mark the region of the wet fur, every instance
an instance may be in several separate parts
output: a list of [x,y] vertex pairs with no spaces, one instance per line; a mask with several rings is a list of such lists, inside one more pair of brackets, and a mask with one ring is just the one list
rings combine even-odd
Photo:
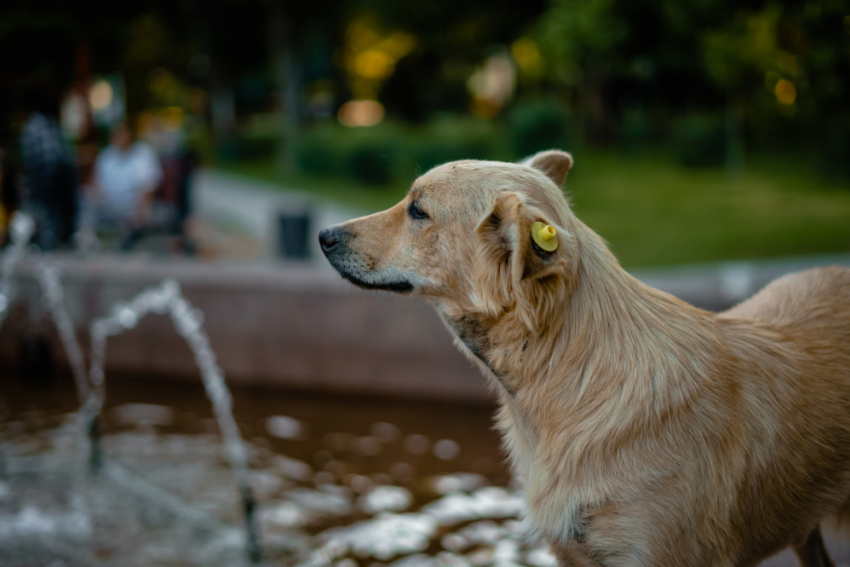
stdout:
[[[390,210],[340,225],[340,232],[353,237],[328,259],[343,275],[356,282],[383,272],[410,278],[411,292],[431,301],[463,350],[493,382],[501,401],[498,421],[516,473],[525,480],[529,530],[547,539],[564,566],[748,566],[791,544],[805,566],[830,566],[817,525],[850,507],[850,272],[834,266],[783,277],[740,306],[719,315],[703,311],[637,281],[623,270],[600,238],[575,217],[559,188],[573,161],[568,154],[550,150],[519,164],[467,161],[442,165],[418,179],[406,200]],[[530,239],[530,225],[538,219],[556,227],[560,247],[550,254],[536,247]],[[404,216],[410,200],[421,202],[432,218],[427,224]]]

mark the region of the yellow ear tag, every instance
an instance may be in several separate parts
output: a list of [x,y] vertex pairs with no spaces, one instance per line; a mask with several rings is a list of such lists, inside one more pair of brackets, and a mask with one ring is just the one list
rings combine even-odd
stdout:
[[533,241],[542,249],[549,252],[555,251],[558,246],[558,241],[555,228],[551,225],[547,225],[542,222],[534,222],[531,228],[531,233]]

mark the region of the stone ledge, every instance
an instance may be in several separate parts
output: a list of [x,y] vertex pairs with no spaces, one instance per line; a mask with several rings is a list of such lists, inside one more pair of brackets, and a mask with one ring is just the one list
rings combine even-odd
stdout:
[[[111,306],[168,277],[179,281],[187,298],[205,313],[205,325],[220,364],[229,382],[362,394],[487,403],[494,399],[478,369],[460,354],[432,308],[421,300],[379,292],[365,292],[350,285],[321,263],[292,264],[208,263],[182,259],[156,259],[105,255],[86,259],[59,255],[44,258],[59,267],[67,305],[85,352],[88,348],[88,322],[107,313]],[[739,263],[642,272],[635,274],[648,283],[707,309],[722,309],[742,299],[783,273],[825,264],[850,264],[849,257],[820,257],[777,262]],[[166,317],[149,316],[130,332],[110,339],[107,346],[107,375],[125,372],[181,377],[197,377],[197,369],[191,353]],[[0,333],[0,361],[8,366],[16,364],[18,337],[30,328],[49,329],[57,354],[62,350],[45,318],[32,324],[24,306],[39,304],[31,263],[20,265],[20,297]]]

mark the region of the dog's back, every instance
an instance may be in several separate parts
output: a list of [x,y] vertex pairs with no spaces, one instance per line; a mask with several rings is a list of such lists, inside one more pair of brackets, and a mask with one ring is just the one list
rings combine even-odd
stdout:
[[[780,514],[795,519],[784,521],[789,534],[799,528],[798,538],[825,516],[837,514],[845,517],[850,509],[850,477],[846,471],[850,458],[850,269],[834,266],[791,274],[776,280],[750,299],[719,315],[729,329],[745,330],[749,322],[756,323],[753,332],[729,333],[737,338],[728,344],[735,355],[746,352],[746,364],[737,370],[739,375],[751,377],[742,383],[742,390],[761,416],[771,415],[782,416],[781,422],[771,425],[778,435],[776,448],[762,466],[765,477],[754,475],[750,489],[756,494],[770,477],[785,478],[781,491],[775,491],[771,501],[778,506],[770,515]],[[769,356],[752,346],[763,343],[762,333],[775,337],[768,344],[776,345],[777,351]],[[756,549],[757,529],[750,534],[749,548]],[[743,507],[757,508],[759,503],[745,501]],[[803,546],[796,550],[804,555],[810,551]],[[765,426],[758,420],[749,422],[751,426]],[[759,523],[766,526],[770,523],[765,517]],[[808,519],[803,511],[813,514]],[[800,496],[805,502],[796,502]]]
[[[813,269],[787,275],[772,282],[753,297],[723,313],[719,317],[747,319],[766,324],[794,335],[810,332],[844,344],[843,350],[850,351],[850,268],[833,266]],[[835,344],[840,350],[842,345]]]

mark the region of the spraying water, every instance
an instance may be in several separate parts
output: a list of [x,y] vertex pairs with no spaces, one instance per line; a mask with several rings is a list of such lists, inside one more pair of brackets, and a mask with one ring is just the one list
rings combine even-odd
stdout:
[[[52,319],[57,329],[74,376],[78,396],[83,407],[80,413],[89,437],[90,467],[93,471],[100,468],[101,460],[99,418],[105,400],[104,369],[107,338],[134,328],[140,319],[150,313],[169,314],[179,334],[185,338],[194,353],[207,394],[213,405],[216,418],[222,431],[227,458],[237,482],[245,517],[248,551],[251,562],[259,562],[261,555],[258,531],[255,518],[255,501],[248,477],[247,455],[237,426],[232,414],[232,400],[203,326],[203,314],[184,298],[177,282],[168,279],[156,287],[144,291],[129,301],[115,305],[110,315],[93,321],[90,327],[91,343],[91,365],[87,378],[84,358],[75,334],[73,323],[64,305],[63,293],[57,269],[37,257],[35,261],[36,276]],[[17,265],[26,254],[35,226],[31,216],[18,212],[12,220],[10,227],[11,245],[0,262],[0,327],[4,320],[14,295],[13,279]]]
[[[49,312],[65,349],[74,377],[78,398],[81,404],[88,397],[89,389],[84,360],[71,319],[64,305],[62,289],[57,269],[38,260],[36,264],[38,281],[41,288],[43,301],[47,304]],[[29,242],[34,232],[35,224],[31,217],[23,213],[16,213],[10,225],[11,245],[4,254],[0,267],[2,274],[0,278],[0,327],[3,322],[14,297],[13,277],[17,266],[29,250]],[[70,523],[76,527],[75,535],[84,539],[90,537],[93,530],[91,512],[84,496],[84,490],[77,489],[71,497],[71,508]],[[77,487],[84,487],[86,479],[85,467],[77,466],[72,469],[71,475]],[[79,454],[84,454],[86,441],[84,436],[78,436],[76,442]]]
[[261,556],[258,531],[255,516],[255,500],[249,483],[246,451],[232,413],[232,400],[203,326],[203,313],[183,297],[179,285],[174,280],[167,280],[158,286],[145,290],[127,302],[115,305],[109,316],[94,320],[90,327],[92,345],[89,378],[92,387],[85,409],[87,415],[92,444],[92,463],[96,468],[100,462],[98,417],[102,409],[105,397],[104,378],[104,367],[107,338],[134,328],[142,317],[149,314],[169,314],[179,334],[184,337],[194,353],[208,397],[212,402],[215,414],[223,435],[226,454],[238,486],[245,516],[248,549],[250,558],[254,562],[258,562]]
[[[83,356],[74,329],[73,323],[64,305],[63,293],[57,268],[47,264],[39,258],[36,262],[36,274],[42,293],[42,298],[57,329],[74,376],[78,397],[82,404],[87,398],[89,393],[89,388]],[[12,302],[14,294],[13,279],[16,267],[29,250],[28,246],[35,229],[35,223],[29,215],[22,213],[16,213],[12,220],[10,227],[11,246],[7,249],[0,264],[0,328]]]
[[73,323],[64,305],[63,292],[57,268],[39,260],[37,264],[37,276],[42,292],[43,301],[46,303],[67,355],[75,381],[78,397],[82,405],[88,397],[90,388],[86,373],[84,358],[75,333]]
[[[522,514],[523,500],[517,492],[496,487],[467,486],[463,476],[443,477],[436,484],[442,497],[415,511],[405,511],[412,505],[412,496],[404,487],[378,486],[358,499],[358,508],[372,517],[341,527],[336,522],[351,515],[355,507],[348,487],[323,485],[319,490],[303,488],[288,489],[283,502],[266,512],[268,517],[291,524],[293,530],[319,516],[331,516],[330,525],[304,542],[310,542],[296,555],[298,567],[325,567],[355,564],[350,556],[386,561],[394,559],[394,565],[410,567],[467,567],[489,563],[498,567],[554,567],[556,561],[543,548],[525,549],[515,518]],[[249,483],[246,450],[231,411],[232,400],[203,326],[203,314],[184,297],[176,281],[167,280],[112,308],[109,315],[91,322],[91,364],[88,375],[71,318],[65,308],[58,271],[36,256],[33,265],[42,295],[65,348],[83,406],[78,414],[88,427],[90,462],[100,469],[99,423],[105,397],[104,369],[107,339],[134,328],[147,314],[169,315],[176,329],[192,349],[224,439],[226,455],[240,493],[245,517],[249,558],[256,563],[261,555],[253,491]],[[81,490],[75,489],[69,512],[62,517],[30,507],[0,523],[0,540],[31,534],[34,526],[54,535],[71,525],[76,542],[94,534],[91,512]],[[221,543],[229,533],[209,516],[111,462],[102,467],[103,475],[147,502],[151,502],[192,525],[205,528]],[[27,252],[34,225],[28,216],[18,215],[12,222],[12,243],[0,263],[0,325],[12,300],[14,269]],[[287,475],[309,483],[311,469],[306,463],[282,458]],[[71,551],[62,547],[60,556],[80,557],[80,564],[95,564],[93,556],[76,552],[84,546],[74,545]],[[81,478],[74,486],[85,486],[90,467],[78,467]],[[443,551],[433,558],[424,553],[438,543]],[[48,537],[46,543],[57,547],[59,537]],[[0,482],[0,497],[5,486]],[[84,445],[78,454],[86,454]],[[210,553],[217,553],[211,544]]]
[[1,273],[0,278],[0,325],[1,327],[11,303],[14,290],[12,284],[12,279],[17,265],[26,252],[28,243],[34,232],[35,226],[31,217],[25,214],[16,213],[10,224],[10,235],[12,244],[4,254],[0,268]]

